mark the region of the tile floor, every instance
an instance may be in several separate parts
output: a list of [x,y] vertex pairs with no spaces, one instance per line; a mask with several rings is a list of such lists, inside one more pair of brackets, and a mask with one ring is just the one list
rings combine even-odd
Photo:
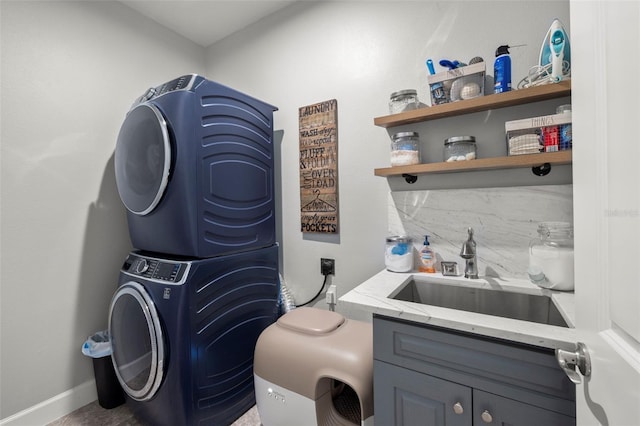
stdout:
[[[126,404],[124,404],[112,409],[105,409],[100,406],[97,401],[93,402],[67,415],[48,424],[47,426],[132,426],[142,426],[128,409]],[[254,406],[230,426],[260,426],[261,424],[256,407]]]
[[[133,415],[126,404],[124,404],[112,409],[105,409],[100,406],[97,400],[46,425],[47,426],[154,426],[152,425],[144,425],[137,420]],[[361,424],[361,419],[360,406],[358,398],[355,392],[351,387],[344,385],[341,391],[336,394],[333,399],[334,406],[338,413],[346,420],[356,424]],[[259,414],[255,405],[245,413],[230,426],[261,426]]]

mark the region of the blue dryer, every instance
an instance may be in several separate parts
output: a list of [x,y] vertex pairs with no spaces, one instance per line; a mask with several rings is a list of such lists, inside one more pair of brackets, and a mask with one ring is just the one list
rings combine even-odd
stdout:
[[137,249],[166,254],[203,258],[269,246],[275,243],[273,128],[273,113],[277,108],[234,90],[194,74],[181,77],[149,90],[135,102],[125,119],[118,136],[115,154],[115,172],[118,191],[127,211],[128,224],[132,245]]
[[112,360],[120,383],[128,396],[127,402],[136,416],[145,424],[174,426],[187,425],[229,425],[255,404],[253,377],[253,360],[255,345],[260,333],[278,318],[278,284],[277,245],[269,247],[226,256],[197,260],[186,260],[179,258],[157,258],[137,252],[130,253],[121,269],[118,288],[112,299],[109,315],[109,328],[112,344]]

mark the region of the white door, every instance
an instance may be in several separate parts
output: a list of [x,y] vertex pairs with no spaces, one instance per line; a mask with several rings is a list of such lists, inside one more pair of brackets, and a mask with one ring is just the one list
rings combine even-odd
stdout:
[[577,425],[640,426],[640,105],[640,1],[593,1],[571,0],[571,46],[572,70],[574,207],[576,287],[576,320],[578,336],[587,346],[592,363],[592,373],[577,388]]

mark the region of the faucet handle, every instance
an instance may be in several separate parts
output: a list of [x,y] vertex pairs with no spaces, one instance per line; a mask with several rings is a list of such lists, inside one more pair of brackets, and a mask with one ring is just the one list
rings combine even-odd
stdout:
[[473,228],[469,227],[468,230],[468,238],[463,244],[461,249],[460,256],[466,259],[470,258],[476,255],[476,244],[473,238],[473,232],[474,234]]
[[468,229],[468,238],[463,244],[461,249],[460,256],[466,260],[465,271],[465,277],[467,278],[478,279],[478,273],[476,261],[476,243],[473,238],[473,230],[470,226]]

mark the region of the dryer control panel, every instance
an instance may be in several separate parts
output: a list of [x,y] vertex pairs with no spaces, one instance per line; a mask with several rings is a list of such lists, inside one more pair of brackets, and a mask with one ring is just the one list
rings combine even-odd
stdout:
[[182,284],[186,278],[187,272],[190,266],[190,262],[183,262],[161,259],[133,254],[130,254],[123,264],[122,271],[128,274],[141,277],[159,282],[165,283]]
[[203,77],[193,73],[188,75],[184,75],[175,79],[158,86],[149,88],[141,97],[137,99],[134,105],[150,100],[171,92],[180,90],[184,90],[188,91],[192,89],[205,79]]
[[164,94],[170,92],[178,90],[191,90],[195,83],[198,77],[196,74],[192,74],[188,75],[184,75],[161,85],[156,88],[156,97]]

